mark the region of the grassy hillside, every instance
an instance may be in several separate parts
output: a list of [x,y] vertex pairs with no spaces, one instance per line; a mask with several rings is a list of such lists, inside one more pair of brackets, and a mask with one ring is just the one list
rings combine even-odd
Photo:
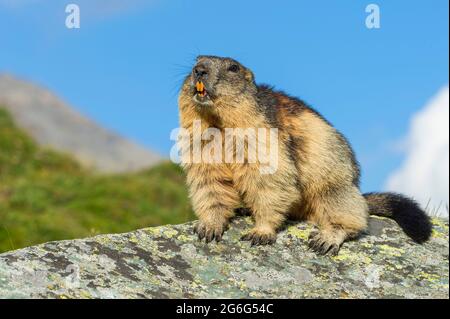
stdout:
[[38,147],[31,138],[22,132],[15,126],[7,112],[0,108],[0,252],[53,240],[67,239],[94,235],[101,233],[124,232],[139,228],[170,223],[179,223],[192,220],[194,216],[189,204],[182,171],[173,163],[165,163],[143,172],[123,175],[99,176],[82,168],[78,163],[69,156]]

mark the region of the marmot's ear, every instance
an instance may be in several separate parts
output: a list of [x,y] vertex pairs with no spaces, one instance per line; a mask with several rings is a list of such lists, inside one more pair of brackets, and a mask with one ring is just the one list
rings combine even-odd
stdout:
[[245,77],[248,81],[253,82],[254,82],[254,76],[253,72],[248,69],[246,69],[245,72]]

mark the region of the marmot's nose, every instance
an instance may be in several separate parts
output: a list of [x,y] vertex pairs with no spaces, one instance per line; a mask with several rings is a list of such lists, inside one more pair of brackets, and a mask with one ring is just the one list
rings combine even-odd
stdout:
[[208,69],[206,65],[204,64],[199,64],[195,66],[193,70],[193,74],[196,79],[204,78],[208,73]]

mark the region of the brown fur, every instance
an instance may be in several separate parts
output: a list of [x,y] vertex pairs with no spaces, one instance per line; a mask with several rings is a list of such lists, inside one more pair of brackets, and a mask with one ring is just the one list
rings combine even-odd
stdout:
[[[194,120],[202,119],[202,128],[215,127],[222,131],[226,128],[273,127],[274,123],[279,130],[278,170],[273,174],[260,174],[259,169],[260,163],[226,164],[187,163],[183,165],[187,173],[187,181],[194,210],[199,218],[199,222],[195,229],[201,239],[205,237],[207,241],[214,239],[220,240],[235,209],[243,205],[251,210],[255,221],[255,227],[242,238],[256,244],[267,244],[275,241],[277,231],[287,218],[305,219],[318,226],[318,231],[312,234],[310,244],[313,249],[323,253],[337,253],[344,240],[355,236],[367,227],[368,207],[358,188],[359,170],[353,156],[352,150],[343,137],[321,116],[298,100],[279,92],[268,91],[268,96],[273,99],[274,104],[269,111],[274,113],[272,118],[261,111],[261,102],[257,97],[258,87],[254,84],[252,72],[240,65],[243,78],[232,78],[228,81],[225,75],[215,84],[213,106],[199,106],[193,99],[192,87],[194,80],[192,75],[188,76],[182,88],[179,98],[180,121],[183,128],[191,131]],[[230,59],[211,57],[200,57],[198,64],[205,60],[220,72],[225,72],[227,64],[237,62]],[[237,86],[240,90],[238,95],[234,90]]]

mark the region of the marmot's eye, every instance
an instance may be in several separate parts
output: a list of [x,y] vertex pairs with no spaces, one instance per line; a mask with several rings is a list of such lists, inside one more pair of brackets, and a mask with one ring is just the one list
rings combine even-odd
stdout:
[[236,64],[232,64],[228,69],[228,71],[233,72],[235,73],[239,71],[239,66]]

